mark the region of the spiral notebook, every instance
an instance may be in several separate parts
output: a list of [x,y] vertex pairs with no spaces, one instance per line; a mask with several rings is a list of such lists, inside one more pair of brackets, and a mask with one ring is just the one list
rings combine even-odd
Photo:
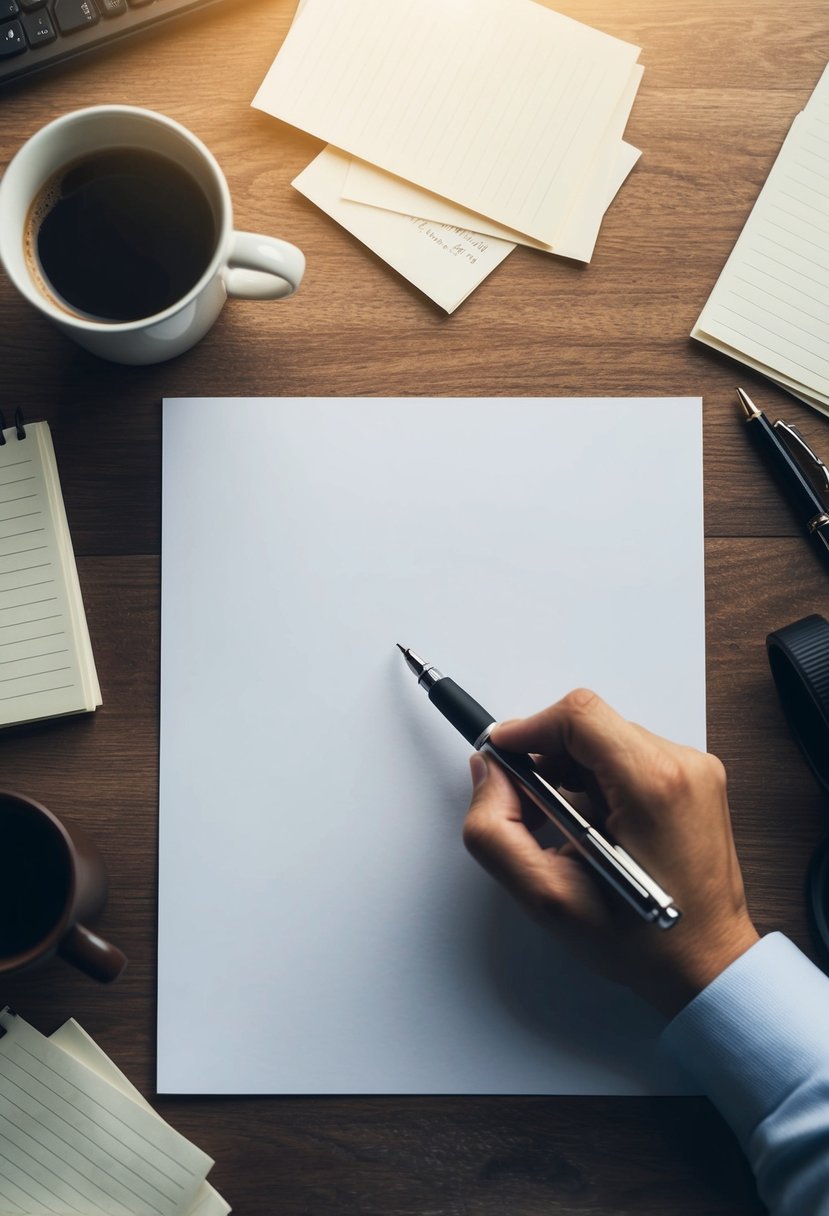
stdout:
[[49,426],[46,422],[25,423],[18,410],[12,427],[6,427],[0,414],[0,726],[94,710],[102,703]]

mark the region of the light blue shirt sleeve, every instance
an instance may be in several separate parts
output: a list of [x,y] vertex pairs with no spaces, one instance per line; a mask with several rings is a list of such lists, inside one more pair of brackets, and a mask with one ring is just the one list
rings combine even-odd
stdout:
[[698,1083],[736,1133],[754,1172],[761,1198],[774,1216],[829,1216],[829,979],[782,934],[774,933],[762,939],[736,961],[674,1018],[662,1035],[662,1043]]

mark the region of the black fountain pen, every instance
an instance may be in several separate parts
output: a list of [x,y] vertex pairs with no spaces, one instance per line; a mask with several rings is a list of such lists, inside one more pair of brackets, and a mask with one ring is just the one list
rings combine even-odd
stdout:
[[745,417],[746,426],[756,445],[768,463],[793,507],[799,522],[816,548],[823,561],[829,564],[829,472],[821,459],[813,452],[797,429],[780,420],[772,423],[741,388],[736,389]]
[[520,790],[534,802],[605,880],[646,920],[666,929],[672,927],[682,915],[671,898],[624,850],[593,827],[563,796],[559,791],[538,773],[530,756],[506,751],[491,743],[488,738],[496,720],[454,681],[446,677],[431,664],[398,643],[405,660],[434,705],[473,747],[490,755],[500,764]]

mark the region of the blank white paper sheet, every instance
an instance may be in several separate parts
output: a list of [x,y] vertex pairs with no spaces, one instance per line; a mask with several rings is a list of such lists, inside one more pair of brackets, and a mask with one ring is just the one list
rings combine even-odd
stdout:
[[528,919],[464,851],[460,830],[469,798],[468,746],[431,705],[395,648],[399,641],[436,663],[500,718],[532,712],[579,685],[592,686],[626,715],[678,741],[705,746],[701,401],[697,399],[173,399],[164,402],[159,911],[158,1090],[164,1093],[633,1094],[687,1092],[687,1083],[657,1051],[661,1021],[624,989],[590,976]]

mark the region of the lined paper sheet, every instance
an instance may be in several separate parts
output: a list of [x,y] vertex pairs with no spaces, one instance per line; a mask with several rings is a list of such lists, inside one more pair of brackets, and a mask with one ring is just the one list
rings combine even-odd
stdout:
[[351,160],[346,154],[328,146],[293,182],[295,188],[417,287],[448,313],[452,313],[515,248],[514,243],[474,232],[466,228],[410,216],[344,199],[341,194]]
[[543,243],[460,207],[352,157],[343,190],[344,199],[448,224],[459,226],[487,235],[586,262],[591,260],[604,214],[639,157],[639,151],[623,141],[621,137],[628,120],[644,69],[637,65],[615,111],[604,140],[576,201],[552,245]]
[[[74,1019],[69,1019],[50,1036],[50,1041],[119,1090],[158,1120],[162,1118],[100,1047]],[[200,1184],[192,1204],[182,1216],[226,1216],[231,1210],[230,1206],[209,1182],[205,1181]]]
[[46,423],[26,423],[26,438],[18,439],[14,426],[3,431],[5,443],[0,446],[0,724],[76,712],[100,705],[100,690],[97,681],[49,429]]
[[[500,717],[533,711],[580,684],[595,687],[626,715],[684,743],[705,745],[701,402],[697,399],[280,399],[165,400],[163,407],[162,617],[159,863],[158,1091],[212,1093],[681,1093],[684,1082],[655,1051],[661,1021],[629,992],[591,976],[522,912],[465,851],[460,830],[469,797],[468,745],[432,707],[401,659],[395,643],[414,646]],[[233,1034],[227,1032],[227,994],[233,994]],[[664,501],[683,502],[679,514],[659,509]]]
[[53,1213],[62,1216],[103,1213],[107,1216],[179,1216],[190,1206],[213,1160],[68,1054],[7,1009],[0,1014],[0,1026],[6,1032],[0,1040],[0,1202],[22,1212]]
[[639,49],[527,0],[422,0],[414,8],[407,0],[307,0],[253,101],[253,105],[395,175],[544,242],[552,243],[595,157],[639,54]]
[[829,71],[825,71],[806,109],[796,117],[764,186],[734,248],[692,332],[693,337],[757,369],[815,407],[829,413],[829,172]]

